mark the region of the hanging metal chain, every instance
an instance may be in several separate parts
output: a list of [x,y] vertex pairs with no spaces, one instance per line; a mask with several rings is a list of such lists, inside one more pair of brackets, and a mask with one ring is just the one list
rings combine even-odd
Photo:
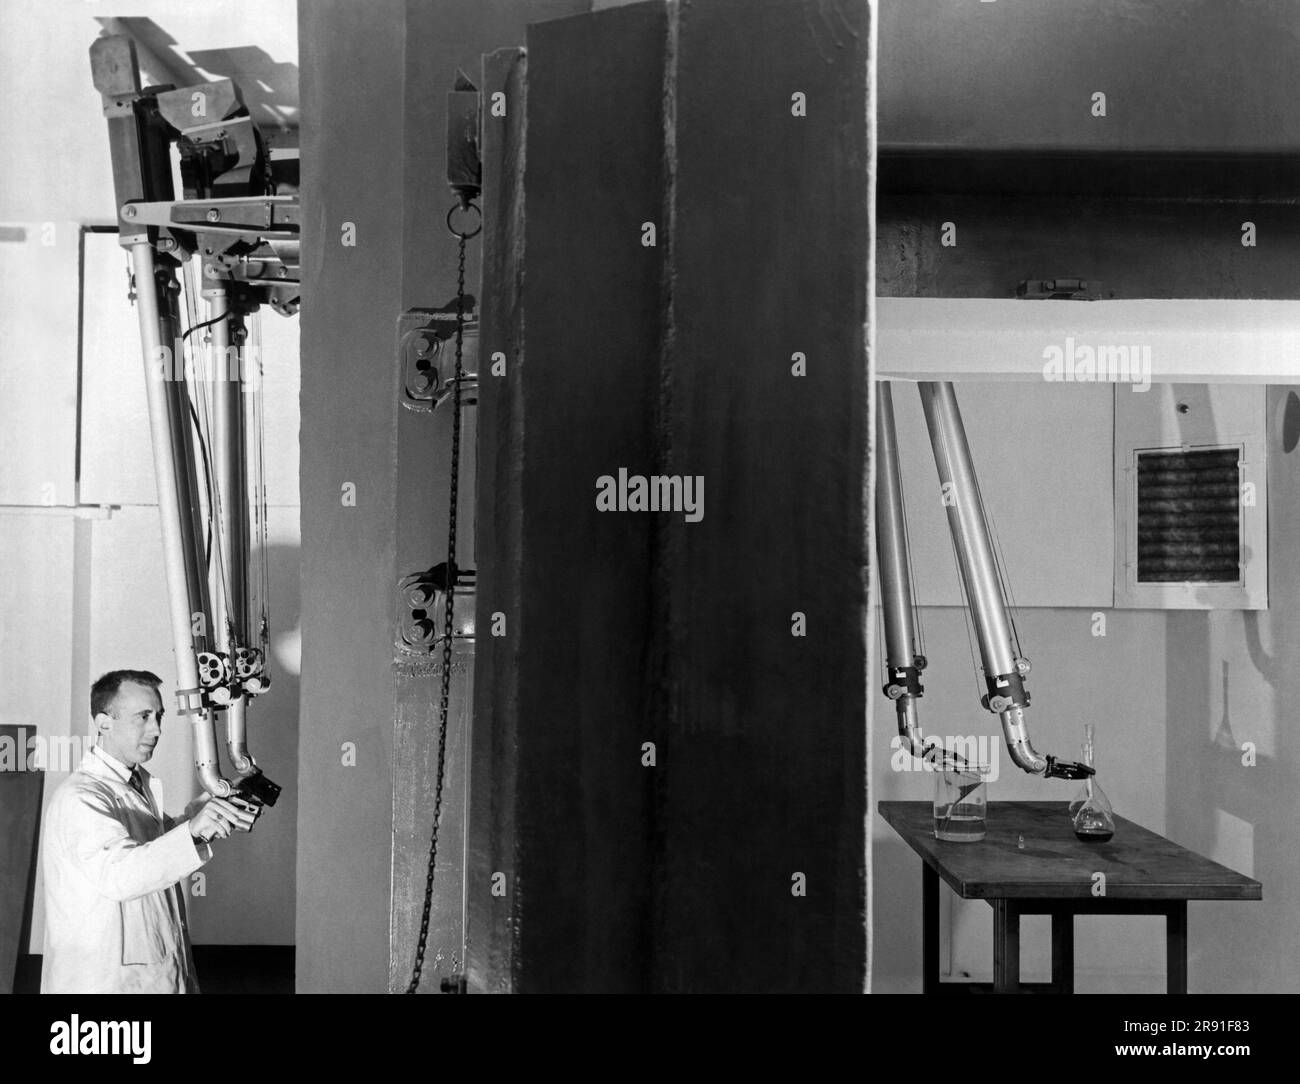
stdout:
[[[455,366],[452,391],[452,441],[450,465],[448,532],[441,678],[440,683],[438,745],[434,806],[423,905],[413,973],[406,992],[413,995],[418,990],[426,950],[433,893],[444,782],[454,627],[454,599],[458,576],[456,563],[457,521],[461,427],[461,385],[463,374],[463,351],[466,242],[481,230],[481,226],[470,232],[458,231],[451,223],[452,215],[463,206],[458,202],[447,215],[448,229],[458,240],[457,317],[455,339]],[[479,209],[469,202],[464,209]]]

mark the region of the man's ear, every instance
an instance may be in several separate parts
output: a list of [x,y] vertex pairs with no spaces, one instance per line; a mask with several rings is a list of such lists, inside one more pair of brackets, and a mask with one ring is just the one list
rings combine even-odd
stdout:
[[111,729],[113,719],[111,715],[102,711],[93,718],[96,735],[108,733]]

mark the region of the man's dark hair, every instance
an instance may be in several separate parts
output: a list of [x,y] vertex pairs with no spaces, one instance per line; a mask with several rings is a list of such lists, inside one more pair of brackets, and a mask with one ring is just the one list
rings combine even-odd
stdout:
[[111,671],[98,678],[91,687],[90,710],[92,719],[100,713],[111,713],[112,706],[123,683],[131,683],[158,688],[162,682],[161,678],[149,671],[123,669]]

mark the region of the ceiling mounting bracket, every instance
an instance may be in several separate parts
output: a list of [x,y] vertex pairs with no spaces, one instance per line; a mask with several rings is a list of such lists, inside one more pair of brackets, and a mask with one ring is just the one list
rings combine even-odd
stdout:
[[1108,295],[1103,291],[1100,282],[1075,278],[1056,278],[1045,280],[1023,280],[1017,285],[1016,294],[1018,298],[1033,300],[1060,299],[1089,301],[1105,299]]

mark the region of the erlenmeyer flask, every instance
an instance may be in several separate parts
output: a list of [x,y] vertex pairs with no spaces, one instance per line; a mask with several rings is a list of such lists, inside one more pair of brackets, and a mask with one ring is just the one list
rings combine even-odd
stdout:
[[[1084,725],[1084,741],[1081,748],[1083,763],[1090,767],[1095,767],[1093,760],[1094,725],[1090,723]],[[1086,784],[1068,806],[1068,814],[1072,822],[1090,795]]]
[[[1093,775],[1085,779],[1083,789],[1069,807],[1076,837],[1085,842],[1106,842],[1114,836],[1115,826],[1112,806]],[[1094,768],[1094,729],[1091,723],[1085,725],[1085,740],[1083,746],[1084,763]]]

